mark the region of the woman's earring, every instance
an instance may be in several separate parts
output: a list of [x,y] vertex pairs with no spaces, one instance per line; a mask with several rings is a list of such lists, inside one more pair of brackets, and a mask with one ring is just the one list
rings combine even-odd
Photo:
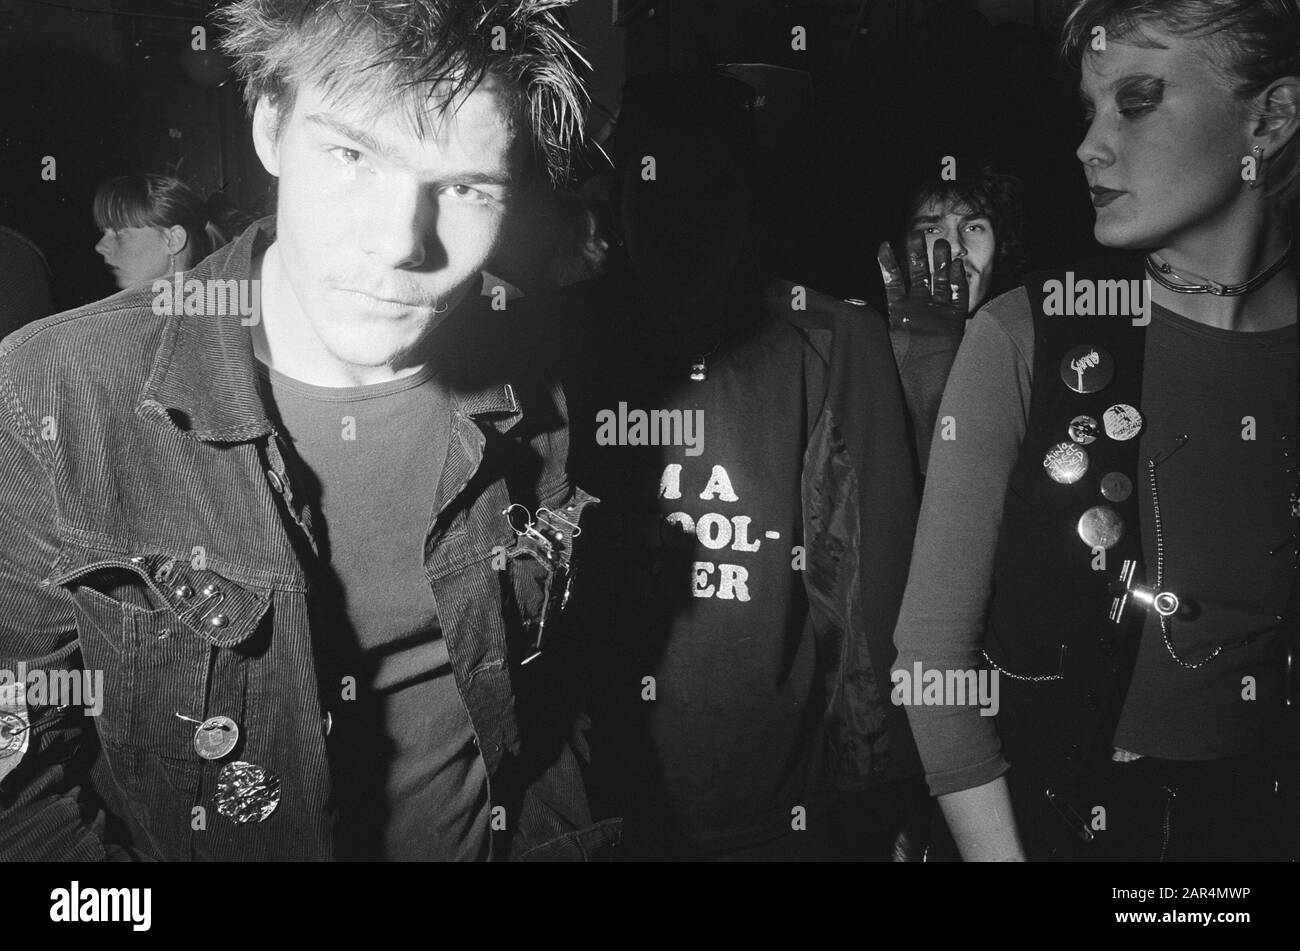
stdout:
[[1254,174],[1249,183],[1249,189],[1257,189],[1261,185],[1263,177],[1263,147],[1258,145],[1251,148],[1253,163],[1253,170]]
[[176,263],[175,254],[169,254],[169,275],[174,275],[176,272]]

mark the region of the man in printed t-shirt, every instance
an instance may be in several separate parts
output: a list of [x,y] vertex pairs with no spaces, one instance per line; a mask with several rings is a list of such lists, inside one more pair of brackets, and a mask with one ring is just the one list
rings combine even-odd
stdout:
[[593,761],[610,810],[625,815],[629,857],[822,858],[828,853],[828,817],[837,788],[869,789],[906,770],[911,748],[888,697],[889,635],[901,592],[915,506],[902,402],[884,321],[878,315],[800,286],[760,279],[753,265],[748,211],[754,194],[749,87],[722,77],[666,74],[636,78],[626,87],[616,149],[623,168],[620,204],[626,254],[608,278],[580,286],[566,311],[574,316],[566,384],[573,432],[571,464],[574,480],[602,499],[601,510],[584,524],[579,609],[603,660],[595,679],[601,699]]

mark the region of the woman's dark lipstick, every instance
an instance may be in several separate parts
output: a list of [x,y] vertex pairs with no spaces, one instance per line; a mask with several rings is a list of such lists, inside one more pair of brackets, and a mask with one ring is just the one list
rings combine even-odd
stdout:
[[1091,191],[1093,196],[1092,200],[1095,207],[1101,208],[1106,206],[1125,192],[1096,186],[1092,186]]

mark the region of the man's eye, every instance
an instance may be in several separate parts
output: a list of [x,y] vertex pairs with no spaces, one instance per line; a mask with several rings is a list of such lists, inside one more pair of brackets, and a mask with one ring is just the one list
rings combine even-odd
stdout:
[[485,203],[490,200],[490,196],[476,188],[462,184],[453,184],[445,187],[443,192],[458,200],[471,203]]
[[346,147],[333,147],[329,151],[342,166],[353,166],[358,164],[362,157],[362,153],[358,150]]
[[988,229],[984,223],[971,223],[967,225],[967,231],[978,232],[983,232]]

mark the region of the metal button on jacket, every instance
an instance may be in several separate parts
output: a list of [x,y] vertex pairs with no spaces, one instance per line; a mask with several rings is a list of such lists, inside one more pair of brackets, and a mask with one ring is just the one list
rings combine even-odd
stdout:
[[215,716],[207,719],[197,729],[194,736],[194,748],[201,757],[211,760],[219,759],[229,754],[238,742],[240,731],[238,725],[233,719],[223,716]]

